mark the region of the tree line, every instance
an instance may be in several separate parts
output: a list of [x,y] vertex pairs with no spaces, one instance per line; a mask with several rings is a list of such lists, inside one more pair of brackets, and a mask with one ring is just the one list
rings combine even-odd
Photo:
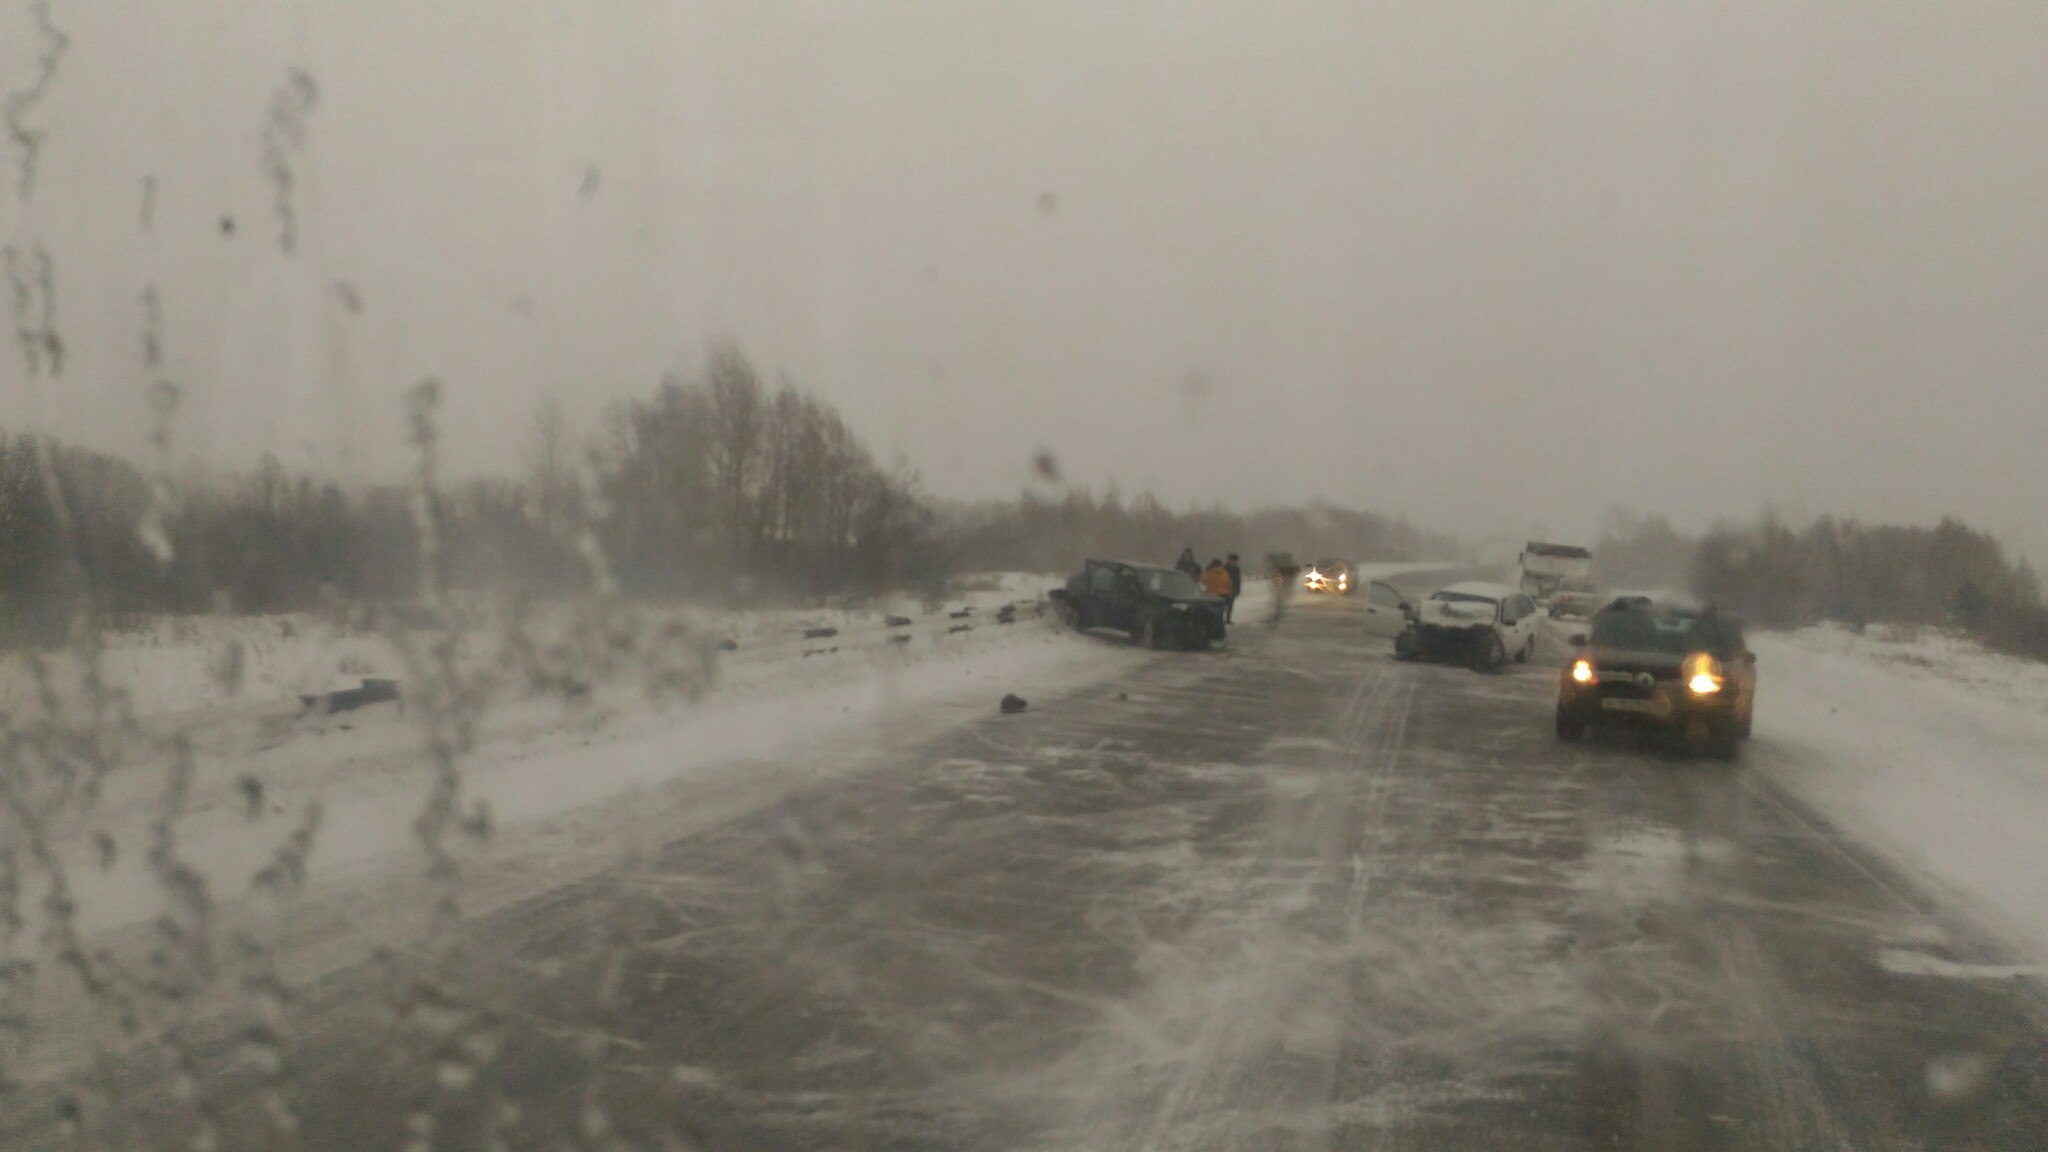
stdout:
[[1263,571],[1269,553],[1286,552],[1305,563],[1326,556],[1356,561],[1457,558],[1464,550],[1450,539],[1421,530],[1403,519],[1321,503],[1301,508],[1272,507],[1237,513],[1218,507],[1175,510],[1149,492],[1127,499],[1115,488],[1099,494],[1078,489],[1052,494],[1026,494],[1019,499],[956,507],[948,512],[950,553],[964,566],[1001,570],[1060,572],[1075,568],[1086,558],[1112,558],[1170,564],[1183,548],[1193,548],[1201,562],[1238,553],[1249,571]]
[[1870,524],[1825,515],[1800,528],[1769,512],[1746,523],[1723,523],[1693,539],[1680,534],[1661,518],[1618,515],[1594,548],[1603,581],[1614,587],[1684,587],[1765,627],[1795,627],[1831,620],[1856,628],[1875,623],[1940,626],[1965,632],[1996,650],[2048,660],[2048,612],[2036,574],[2024,559],[2010,558],[1995,537],[1950,517],[1931,527]]
[[[519,474],[445,484],[430,494],[444,588],[493,586],[546,596],[592,585],[591,540],[608,577],[626,594],[728,601],[870,592],[937,579],[942,558],[934,515],[907,469],[882,467],[831,406],[786,382],[771,390],[737,348],[715,349],[698,380],[667,379],[651,393],[615,404],[595,436],[578,441],[553,406],[539,413]],[[169,555],[157,556],[138,529],[150,511],[151,485],[136,467],[115,457],[24,435],[0,434],[0,644],[50,644],[64,638],[81,603],[108,617],[157,612],[282,612],[345,602],[405,602],[421,589],[416,489],[407,483],[351,487],[289,470],[269,456],[243,476],[185,476],[162,522]]]

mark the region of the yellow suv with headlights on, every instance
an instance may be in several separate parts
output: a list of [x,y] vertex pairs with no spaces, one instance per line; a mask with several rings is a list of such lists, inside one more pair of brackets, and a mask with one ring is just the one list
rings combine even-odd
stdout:
[[1593,616],[1590,634],[1572,637],[1578,650],[1561,675],[1555,726],[1559,738],[1576,741],[1593,725],[1620,725],[1666,729],[1720,758],[1733,760],[1751,728],[1757,678],[1754,654],[1747,649],[1739,622],[1709,608],[1630,596],[1616,601]]

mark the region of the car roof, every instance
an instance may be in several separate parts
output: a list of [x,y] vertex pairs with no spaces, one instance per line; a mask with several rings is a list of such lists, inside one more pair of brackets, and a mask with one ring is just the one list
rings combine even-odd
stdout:
[[1178,569],[1163,565],[1131,561],[1108,559],[1092,559],[1086,562],[1091,564],[1126,568],[1136,571],[1178,571]]
[[1504,584],[1480,581],[1467,581],[1447,585],[1437,591],[1450,592],[1473,596],[1481,596],[1497,600],[1520,594],[1520,590]]

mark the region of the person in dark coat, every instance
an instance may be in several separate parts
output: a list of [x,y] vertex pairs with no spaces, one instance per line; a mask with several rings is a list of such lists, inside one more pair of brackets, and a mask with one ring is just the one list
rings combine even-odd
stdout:
[[1230,587],[1225,599],[1225,623],[1233,622],[1234,605],[1243,588],[1241,567],[1238,554],[1230,553],[1224,567],[1230,579]]
[[1191,547],[1185,549],[1176,563],[1175,567],[1197,581],[1201,578],[1203,567],[1197,559]]

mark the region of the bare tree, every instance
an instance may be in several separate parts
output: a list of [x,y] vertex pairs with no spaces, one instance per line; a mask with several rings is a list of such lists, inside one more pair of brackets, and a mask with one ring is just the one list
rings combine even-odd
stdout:
[[544,398],[536,412],[525,453],[525,461],[535,516],[541,529],[548,534],[562,534],[568,532],[576,500],[575,451],[559,401],[552,396]]
[[755,501],[764,442],[766,407],[759,379],[750,361],[734,344],[722,343],[713,348],[707,362],[707,382],[709,433],[709,471],[720,497],[730,538],[738,543],[758,519],[749,509]]

